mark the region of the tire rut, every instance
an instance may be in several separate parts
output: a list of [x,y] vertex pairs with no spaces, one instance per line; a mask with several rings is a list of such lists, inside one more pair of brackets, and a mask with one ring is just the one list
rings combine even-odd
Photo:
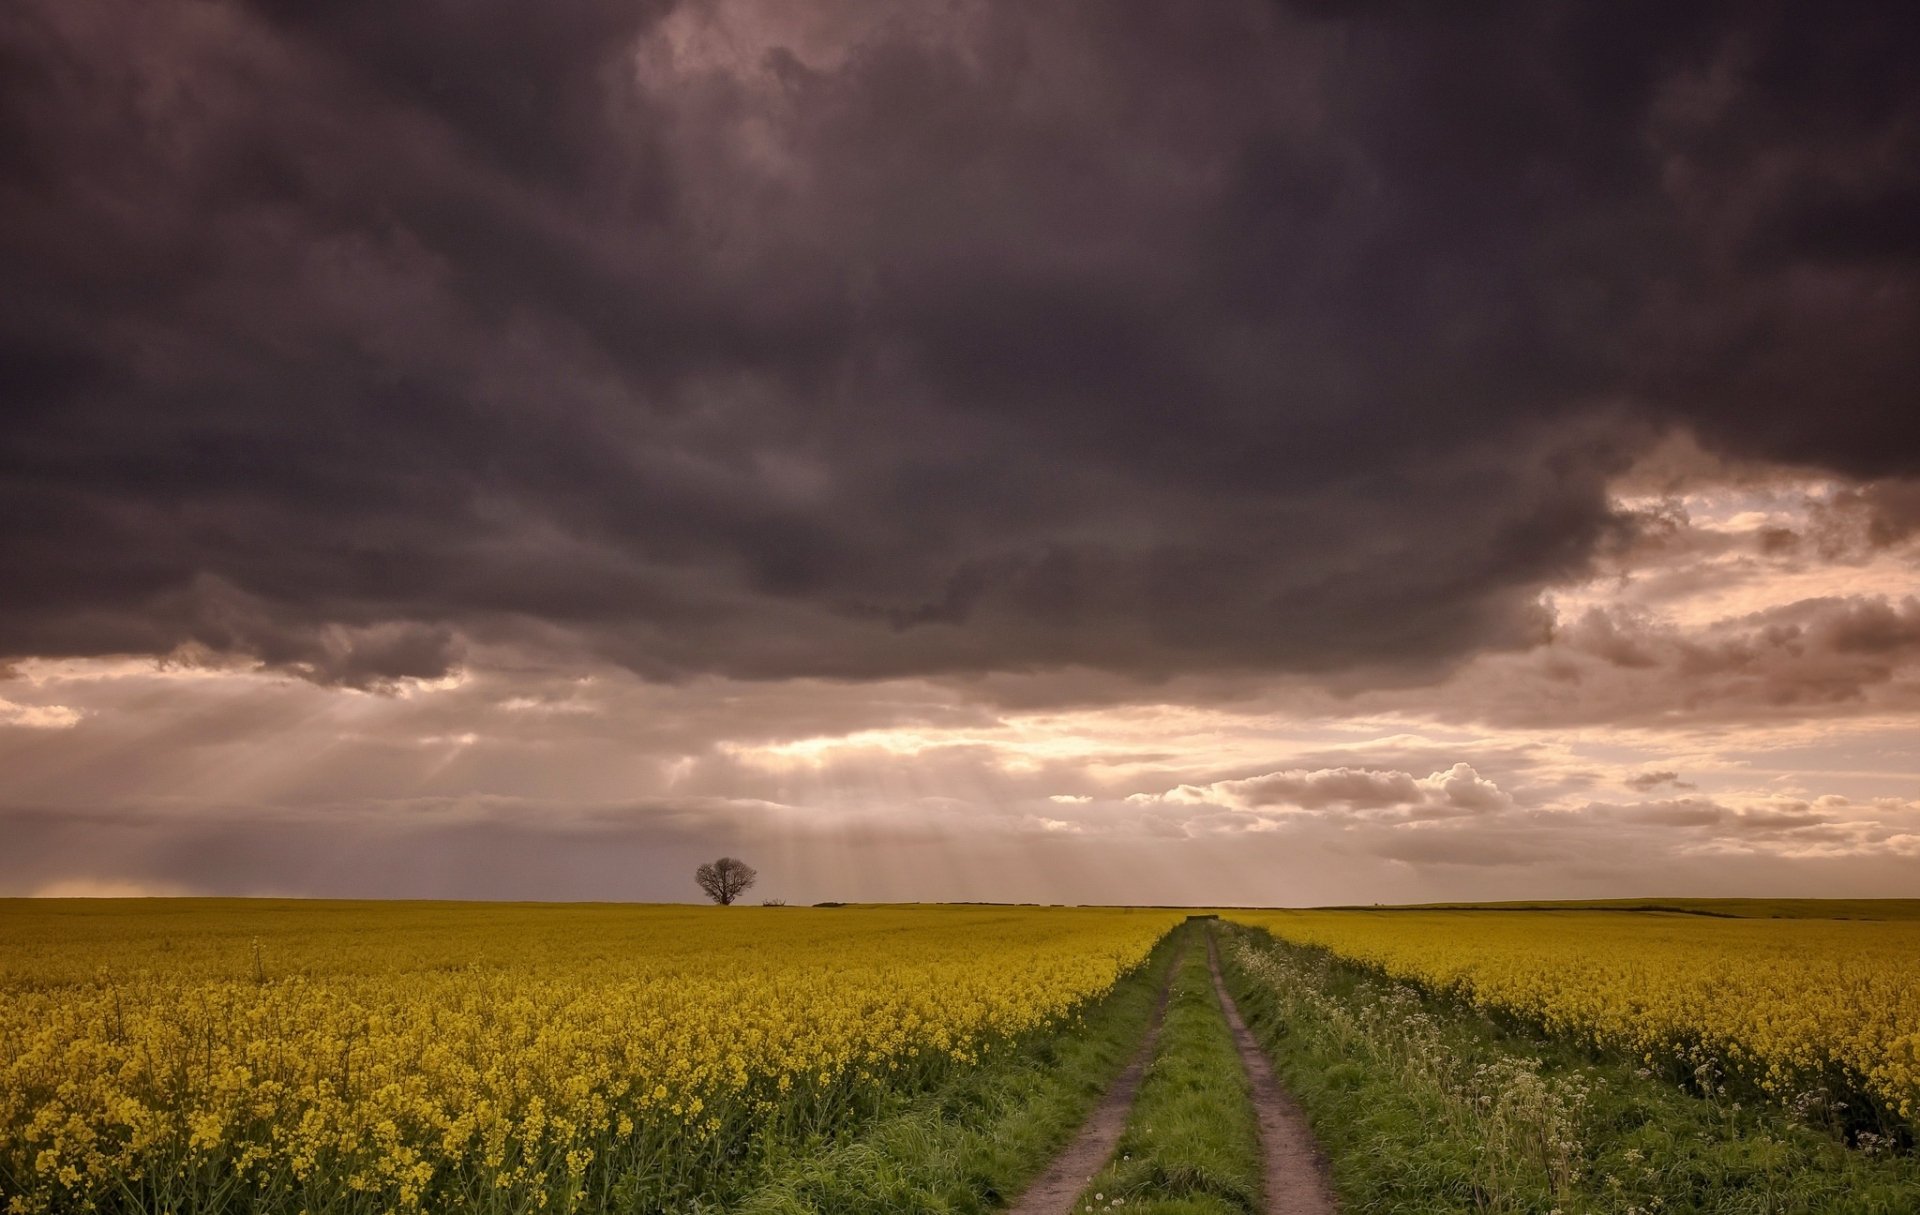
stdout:
[[1042,1174],[1007,1209],[1007,1215],[1068,1215],[1086,1183],[1107,1164],[1116,1148],[1159,1036],[1173,980],[1191,942],[1183,942],[1170,963],[1142,1043],[1068,1146],[1057,1155]]
[[1267,1056],[1246,1025],[1223,980],[1213,931],[1206,932],[1209,964],[1213,985],[1247,1074],[1258,1119],[1263,1162],[1264,1211],[1269,1215],[1333,1215],[1337,1210],[1325,1158],[1300,1107],[1280,1083]]

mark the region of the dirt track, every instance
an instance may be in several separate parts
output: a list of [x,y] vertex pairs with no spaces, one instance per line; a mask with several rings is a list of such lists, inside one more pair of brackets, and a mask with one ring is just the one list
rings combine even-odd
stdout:
[[1264,1209],[1268,1215],[1332,1215],[1337,1209],[1328,1178],[1326,1161],[1301,1110],[1278,1081],[1267,1057],[1244,1022],[1222,979],[1213,933],[1208,932],[1208,959],[1213,982],[1249,1079],[1259,1123],[1264,1165]]
[[[1258,1120],[1263,1160],[1263,1208],[1267,1215],[1335,1215],[1336,1209],[1324,1157],[1302,1112],[1278,1081],[1265,1054],[1252,1035],[1225,986],[1212,931],[1206,933],[1209,966],[1212,981],[1248,1077]],[[1068,1215],[1085,1185],[1111,1160],[1157,1041],[1172,982],[1182,959],[1174,958],[1140,1047],[1073,1140],[1008,1210],[1011,1215]]]
[[1009,1209],[1010,1215],[1067,1215],[1084,1186],[1112,1157],[1157,1040],[1172,984],[1186,947],[1182,947],[1182,954],[1172,959],[1142,1044],[1071,1143],[1052,1162],[1045,1173],[1030,1186]]

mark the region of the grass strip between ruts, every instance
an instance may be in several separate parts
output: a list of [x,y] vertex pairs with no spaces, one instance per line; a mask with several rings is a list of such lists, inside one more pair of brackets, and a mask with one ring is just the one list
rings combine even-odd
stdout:
[[1245,1073],[1212,984],[1204,939],[1195,939],[1176,972],[1158,1043],[1113,1161],[1092,1180],[1073,1209],[1080,1212],[1126,1211],[1155,1215],[1243,1215],[1260,1210],[1261,1162],[1258,1125]]

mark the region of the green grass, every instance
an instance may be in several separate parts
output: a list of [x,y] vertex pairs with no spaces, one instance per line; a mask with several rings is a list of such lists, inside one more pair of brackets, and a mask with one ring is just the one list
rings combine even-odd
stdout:
[[1311,1120],[1332,1161],[1335,1184],[1347,1213],[1525,1212],[1747,1215],[1909,1215],[1920,1210],[1920,1157],[1888,1151],[1872,1154],[1847,1147],[1830,1130],[1797,1122],[1786,1112],[1757,1104],[1696,1096],[1630,1063],[1485,1017],[1459,1004],[1335,958],[1325,951],[1278,942],[1263,932],[1236,928],[1222,933],[1222,960],[1237,1001]]
[[1199,928],[1188,928],[1193,940],[1175,976],[1161,1036],[1112,1162],[1088,1184],[1074,1210],[1141,1212],[1145,1215],[1244,1215],[1260,1210],[1261,1162],[1257,1123],[1242,1065],[1220,1008],[1208,970],[1204,936]]
[[739,1202],[720,1209],[742,1215],[971,1215],[1000,1209],[1064,1147],[1137,1048],[1181,939],[1194,931],[1181,928],[1159,944],[1146,965],[1121,982],[1108,998],[1087,1010],[1079,1027],[1070,1025],[989,1060],[940,1089],[911,1098],[846,1140],[811,1145],[771,1164],[770,1179]]

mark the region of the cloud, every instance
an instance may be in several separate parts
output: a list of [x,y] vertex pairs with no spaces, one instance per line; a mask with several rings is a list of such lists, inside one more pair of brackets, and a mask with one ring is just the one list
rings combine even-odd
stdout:
[[1622,783],[1628,787],[1641,792],[1646,792],[1664,785],[1669,785],[1676,789],[1689,789],[1697,787],[1682,780],[1677,772],[1669,770],[1661,770],[1638,773],[1626,778]]
[[1614,807],[1592,804],[1585,809],[1588,814],[1610,814],[1628,822],[1673,827],[1708,827],[1721,825],[1732,817],[1730,811],[1708,799],[1696,798],[1680,798],[1660,802],[1640,803],[1625,807]]
[[[70,706],[83,715],[69,730],[0,730],[0,892],[26,893],[67,878],[223,893],[559,898],[688,898],[690,866],[724,852],[745,853],[796,900],[846,897],[1289,902],[1700,891],[1911,889],[1911,867],[1894,866],[1919,814],[1900,758],[1907,734],[1840,723],[1841,751],[1774,754],[1775,745],[1734,731],[1729,752],[1688,736],[1650,738],[1599,730],[1365,732],[1352,720],[1306,727],[1288,748],[1263,708],[1120,705],[1095,711],[997,714],[958,702],[943,685],[701,682],[672,688],[621,675],[508,674],[484,662],[465,680],[423,684],[390,696],[348,696],[308,681],[220,669],[33,662],[21,667],[15,698]],[[1595,795],[1636,775],[1687,771],[1703,790],[1620,801]],[[1824,771],[1884,753],[1885,775]],[[1793,779],[1777,782],[1758,762],[1781,763]]]
[[1471,765],[1461,761],[1444,773],[1435,773],[1423,783],[1433,801],[1467,813],[1487,812],[1508,808],[1513,804],[1511,798],[1500,790],[1494,783],[1479,776]]
[[0,726],[15,726],[33,729],[66,729],[77,725],[82,715],[77,710],[63,705],[19,704],[0,698]]
[[1135,804],[1216,805],[1246,811],[1364,812],[1394,811],[1407,820],[1478,814],[1510,808],[1513,800],[1463,761],[1448,769],[1417,780],[1407,772],[1348,768],[1280,771],[1249,778],[1224,780],[1202,785],[1182,785],[1162,793],[1137,794],[1127,799]]
[[1550,643],[1522,655],[1489,655],[1462,669],[1442,688],[1361,697],[1357,702],[1372,707],[1415,703],[1454,720],[1565,725],[1579,723],[1650,726],[1739,721],[1796,720],[1911,712],[1920,707],[1920,600],[1868,594],[1828,596],[1785,603],[1702,625],[1680,625],[1635,607],[1593,606],[1559,627]]
[[937,676],[1082,668],[1153,681],[1195,671],[1435,673],[1465,656],[1542,642],[1541,590],[1584,574],[1623,525],[1605,486],[1659,435],[1687,426],[1712,448],[1816,464],[1867,481],[1876,537],[1902,535],[1914,457],[1916,282],[1911,226],[1917,100],[1901,39],[1865,15],[1820,24],[1739,5],[1642,14],[1622,40],[1611,8],[1496,4],[1469,21],[1262,3],[901,6],[626,3],[446,6],[232,4],[213,10],[32,1],[5,28],[5,394],[12,411],[0,492],[0,656],[203,655],[359,689],[439,677],[490,649],[666,679]]
[[1685,846],[1712,851],[1764,851],[1782,855],[1815,846],[1832,855],[1861,855],[1877,851],[1896,831],[1892,824],[1915,813],[1916,804],[1891,798],[1862,804],[1832,794],[1815,802],[1776,797],[1721,799],[1690,797],[1622,805],[1592,802],[1575,812],[1579,817],[1605,824],[1634,824],[1681,831],[1694,838]]

